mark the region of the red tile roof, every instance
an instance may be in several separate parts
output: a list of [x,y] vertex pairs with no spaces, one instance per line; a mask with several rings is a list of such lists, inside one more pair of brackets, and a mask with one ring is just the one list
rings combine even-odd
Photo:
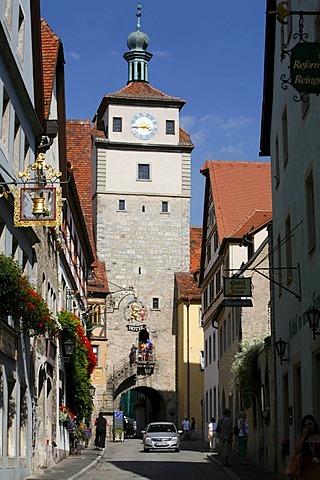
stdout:
[[179,299],[185,299],[201,301],[201,291],[193,275],[190,273],[177,272],[179,273],[175,273],[175,276],[178,289],[178,295]]
[[[90,120],[68,120],[66,125],[67,139],[67,160],[73,170],[73,175],[80,201],[83,215],[93,251],[95,252],[95,247],[93,234],[92,205],[91,159],[91,124]],[[96,258],[94,265],[94,280],[88,283],[88,290],[93,291],[102,292],[109,291],[106,272],[105,264]],[[100,288],[95,285],[102,285]]]
[[[264,212],[269,212],[269,216],[272,209],[271,184],[271,169],[270,162],[251,162],[229,161],[207,161],[201,169],[201,173],[209,177],[211,186],[217,222],[218,232],[220,242],[225,238],[229,238],[235,235],[237,231],[241,238],[242,227],[247,223],[250,224],[250,217],[256,221],[267,218],[255,213],[259,211]],[[253,225],[255,229],[259,225]]]
[[193,274],[199,271],[200,267],[201,250],[202,240],[202,227],[191,227],[190,230],[190,272]]
[[104,130],[103,129],[99,129],[97,128],[97,124],[96,121],[92,127],[91,132],[94,139],[107,139],[107,137]]
[[232,233],[231,237],[239,239],[243,237],[246,233],[253,233],[260,227],[264,226],[272,220],[272,211],[266,211],[256,210],[252,212],[252,213],[243,225],[239,229]]
[[184,104],[186,101],[177,97],[170,96],[153,87],[147,82],[135,81],[128,83],[125,87],[118,91],[104,96],[107,98],[118,97],[116,98],[123,97],[127,98],[144,99],[148,98],[150,99],[171,100],[175,100]]
[[44,102],[45,116],[46,120],[49,117],[51,101],[52,97],[55,73],[56,66],[58,54],[61,43],[59,38],[53,31],[46,22],[43,18],[41,21],[41,37],[42,51],[43,73]]
[[201,291],[198,286],[198,282],[195,276],[200,270],[201,244],[202,240],[202,227],[190,227],[190,273],[179,272],[175,274],[176,281],[178,289],[178,295],[179,299],[185,299],[201,301]]
[[93,246],[92,223],[92,201],[91,168],[91,125],[89,120],[68,120],[66,124],[67,142],[67,159],[73,169],[73,174],[76,184],[80,200],[87,229]]
[[106,269],[105,262],[97,259],[96,260],[93,265],[94,271],[94,276],[93,280],[89,280],[88,283],[88,291],[91,292],[99,293],[104,292],[110,292],[107,279],[107,274]]
[[180,127],[179,130],[179,144],[182,145],[194,146],[192,142],[189,134]]
[[105,95],[102,100],[98,109],[96,117],[98,118],[98,122],[102,117],[106,109],[109,104],[131,104],[129,105],[162,106],[173,107],[181,109],[186,101],[178,97],[170,96],[151,86],[149,83],[140,81],[135,81],[129,83],[119,91]]

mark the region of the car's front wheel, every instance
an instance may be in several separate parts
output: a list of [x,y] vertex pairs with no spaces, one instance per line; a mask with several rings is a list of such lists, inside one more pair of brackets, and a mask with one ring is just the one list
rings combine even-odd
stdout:
[[150,452],[150,449],[145,447],[144,446],[144,451],[145,453]]
[[175,451],[175,452],[179,453],[180,452],[180,448],[176,448]]

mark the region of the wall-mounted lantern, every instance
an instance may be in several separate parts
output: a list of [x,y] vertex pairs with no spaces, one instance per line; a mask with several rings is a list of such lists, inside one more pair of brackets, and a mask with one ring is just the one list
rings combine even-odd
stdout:
[[64,357],[63,357],[65,362],[69,362],[70,361],[70,357],[74,354],[75,342],[72,340],[70,339],[63,342],[64,353]]
[[319,327],[320,317],[320,310],[316,308],[313,307],[308,309],[305,313],[307,316],[309,326],[313,333],[313,339],[316,339],[316,335],[320,335],[320,332],[317,331]]
[[89,389],[89,394],[92,399],[95,395],[96,387],[95,389],[94,385],[90,384]]
[[280,362],[282,366],[283,362],[288,362],[289,360],[289,358],[285,358],[285,353],[287,344],[288,343],[280,338],[279,339],[274,345],[277,353],[277,354],[280,359]]
[[154,366],[148,362],[147,362],[144,367],[145,374],[147,375],[151,375],[153,372]]

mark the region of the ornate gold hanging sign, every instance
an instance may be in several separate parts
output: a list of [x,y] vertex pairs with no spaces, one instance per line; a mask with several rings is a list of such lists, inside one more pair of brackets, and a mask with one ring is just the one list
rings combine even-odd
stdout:
[[44,226],[59,226],[61,223],[62,197],[62,187],[25,187],[23,188],[19,188],[15,191],[14,212],[14,227]]
[[[34,164],[26,167],[24,171],[18,174],[24,183],[24,187],[15,189],[14,212],[14,227],[46,226],[51,227],[59,226],[61,223],[62,199],[62,191],[61,187],[54,187],[53,183],[57,181],[62,174],[58,172],[52,166],[45,164],[45,153],[39,153]],[[52,186],[47,186],[48,180]]]

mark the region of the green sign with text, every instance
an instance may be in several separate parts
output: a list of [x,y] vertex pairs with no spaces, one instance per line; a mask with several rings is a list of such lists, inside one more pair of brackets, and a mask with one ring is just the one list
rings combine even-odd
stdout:
[[305,93],[311,93],[320,94],[320,43],[299,43],[291,50],[291,61],[290,65],[292,85],[300,92]]

